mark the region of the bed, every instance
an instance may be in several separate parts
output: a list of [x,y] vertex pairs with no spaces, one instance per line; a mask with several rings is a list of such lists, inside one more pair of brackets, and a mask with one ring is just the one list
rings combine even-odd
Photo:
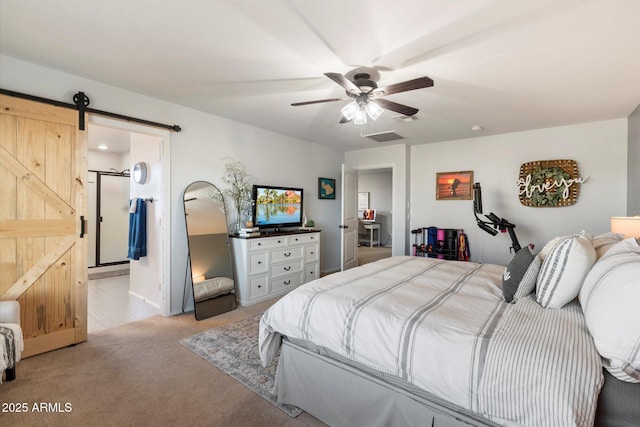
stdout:
[[483,425],[578,426],[603,425],[631,425],[638,420],[639,385],[621,381],[604,373],[601,356],[589,331],[581,304],[575,296],[560,309],[545,308],[540,303],[535,292],[520,296],[514,304],[506,303],[502,286],[506,271],[504,266],[404,256],[396,256],[322,278],[304,285],[289,293],[264,313],[260,325],[260,357],[266,367],[279,355],[275,389],[279,402],[298,406],[330,425]]

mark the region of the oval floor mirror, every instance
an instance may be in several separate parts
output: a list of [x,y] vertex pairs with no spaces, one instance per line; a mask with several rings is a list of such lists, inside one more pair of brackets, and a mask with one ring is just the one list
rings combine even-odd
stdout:
[[220,190],[210,182],[198,181],[189,185],[184,192],[184,209],[189,253],[188,268],[191,279],[193,294],[195,318],[201,320],[235,309],[237,305],[229,238],[224,202]]

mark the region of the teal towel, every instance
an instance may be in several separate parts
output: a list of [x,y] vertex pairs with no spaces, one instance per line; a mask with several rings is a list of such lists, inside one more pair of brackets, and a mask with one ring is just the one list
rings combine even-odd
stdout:
[[135,201],[136,205],[135,213],[130,213],[129,222],[129,237],[128,241],[129,245],[128,254],[127,258],[134,260],[147,256],[147,241],[146,218],[146,204],[143,198],[137,198],[130,201],[130,204]]

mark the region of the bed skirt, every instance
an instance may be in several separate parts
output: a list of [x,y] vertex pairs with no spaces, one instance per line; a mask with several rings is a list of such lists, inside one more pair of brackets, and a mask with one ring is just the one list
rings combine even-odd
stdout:
[[316,352],[284,338],[280,354],[274,389],[278,397],[278,402],[297,406],[324,422],[332,426],[367,426],[414,425],[442,427],[475,426],[499,426],[491,421],[469,411],[450,404],[410,385],[395,384],[370,373]]
[[[495,426],[499,425],[479,415],[451,404],[407,383],[402,383],[397,379],[352,366],[347,361],[337,360],[322,353],[322,349],[303,342],[294,341],[284,338],[282,344],[273,393],[278,395],[278,402],[297,406],[322,421],[332,426],[369,426],[414,425],[442,427],[477,426]],[[640,416],[640,407],[636,404],[640,398],[640,385],[620,381],[605,372],[606,381],[599,398],[595,425],[599,427],[634,427]]]

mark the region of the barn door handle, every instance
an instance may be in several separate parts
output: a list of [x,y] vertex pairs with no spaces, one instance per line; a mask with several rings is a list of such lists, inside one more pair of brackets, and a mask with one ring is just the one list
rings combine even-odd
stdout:
[[80,236],[78,237],[83,238],[84,236],[86,231],[85,227],[86,221],[84,216],[80,216]]

